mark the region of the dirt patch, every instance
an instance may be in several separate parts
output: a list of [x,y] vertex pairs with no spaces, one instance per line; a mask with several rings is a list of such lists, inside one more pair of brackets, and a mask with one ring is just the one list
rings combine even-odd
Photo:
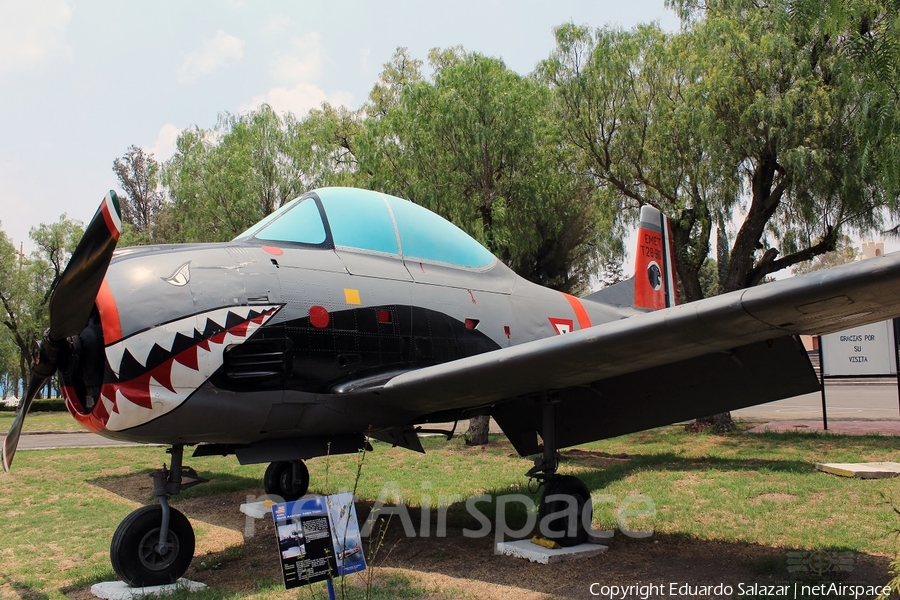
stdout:
[[[596,557],[568,563],[543,565],[494,554],[494,537],[474,538],[464,536],[464,528],[477,529],[479,524],[448,524],[446,537],[406,537],[400,519],[394,518],[386,529],[383,541],[377,549],[367,541],[365,551],[377,580],[399,573],[436,592],[423,597],[442,597],[440,590],[458,590],[475,598],[493,600],[547,600],[553,598],[591,598],[590,584],[613,585],[658,584],[667,588],[672,583],[696,586],[727,584],[769,584],[793,580],[787,568],[790,555],[788,550],[751,544],[729,543],[665,535],[647,539],[633,539],[617,534],[608,551]],[[237,507],[246,500],[247,492],[234,492],[174,502],[175,507],[188,515],[198,534],[198,551],[187,576],[226,593],[248,594],[256,590],[259,580],[280,581],[280,569],[274,527],[270,519],[253,520],[240,513]],[[880,585],[888,581],[888,557],[853,554],[851,572],[842,575],[840,581]],[[137,496],[145,494],[144,484],[126,477],[134,485],[123,486]],[[67,590],[72,598],[87,600],[92,597],[87,589]],[[371,507],[358,504],[360,520],[364,521]],[[420,523],[418,511],[409,511],[416,528]],[[123,479],[116,480],[116,486],[121,492]],[[713,597],[698,593],[694,598]],[[656,599],[668,594],[653,594]],[[350,583],[361,586],[360,579]]]

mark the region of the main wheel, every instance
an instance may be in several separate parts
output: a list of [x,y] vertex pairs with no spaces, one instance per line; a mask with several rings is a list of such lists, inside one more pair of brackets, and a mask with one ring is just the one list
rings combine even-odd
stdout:
[[162,518],[162,508],[159,504],[145,506],[134,511],[121,522],[112,539],[110,556],[113,568],[118,576],[127,584],[134,587],[144,587],[174,583],[186,572],[192,560],[195,546],[195,537],[191,524],[181,512],[171,508],[167,541],[170,547],[166,553],[160,553],[157,549]]
[[297,465],[297,475],[295,479],[294,468],[294,462],[287,461],[271,462],[266,471],[264,477],[264,488],[267,495],[276,496],[286,501],[297,500],[307,492],[310,480],[308,469],[302,461],[295,461]]
[[[584,483],[575,476],[552,476],[545,484],[545,488],[539,506],[539,523],[544,524],[544,516],[555,515],[543,527],[542,532],[549,538],[565,547],[577,545],[585,542],[587,538],[587,531],[585,523],[589,524],[592,517],[592,507],[590,503],[590,492]],[[573,508],[578,512],[574,514],[576,525],[573,531],[569,526],[573,516]],[[555,495],[561,495],[567,498],[549,501],[546,499]]]

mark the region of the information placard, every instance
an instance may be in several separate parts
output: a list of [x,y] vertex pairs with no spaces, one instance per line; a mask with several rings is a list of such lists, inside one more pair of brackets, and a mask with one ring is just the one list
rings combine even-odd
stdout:
[[351,492],[310,498],[273,505],[272,513],[276,529],[285,587],[289,589],[315,582],[364,570],[366,567],[358,521]]
[[884,321],[835,333],[821,336],[823,362],[822,367],[824,376],[851,376],[896,375],[895,345],[892,321]]

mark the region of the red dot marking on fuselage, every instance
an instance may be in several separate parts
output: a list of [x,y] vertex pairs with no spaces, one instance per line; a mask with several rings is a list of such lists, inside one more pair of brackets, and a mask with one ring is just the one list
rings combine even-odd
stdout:
[[330,316],[328,312],[324,307],[318,305],[310,307],[309,312],[310,323],[317,328],[326,328],[330,322]]
[[279,256],[283,255],[283,250],[279,248],[271,246],[262,246],[261,249],[266,252],[270,254],[275,256]]

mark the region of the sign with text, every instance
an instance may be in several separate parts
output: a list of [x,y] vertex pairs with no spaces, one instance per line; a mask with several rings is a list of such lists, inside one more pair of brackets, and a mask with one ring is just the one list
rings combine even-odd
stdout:
[[351,493],[339,494],[309,498],[273,505],[272,510],[280,551],[284,584],[287,590],[311,583],[360,571],[366,568],[357,516]]
[[892,320],[872,324],[821,336],[823,362],[822,367],[824,376],[896,375],[895,345]]

